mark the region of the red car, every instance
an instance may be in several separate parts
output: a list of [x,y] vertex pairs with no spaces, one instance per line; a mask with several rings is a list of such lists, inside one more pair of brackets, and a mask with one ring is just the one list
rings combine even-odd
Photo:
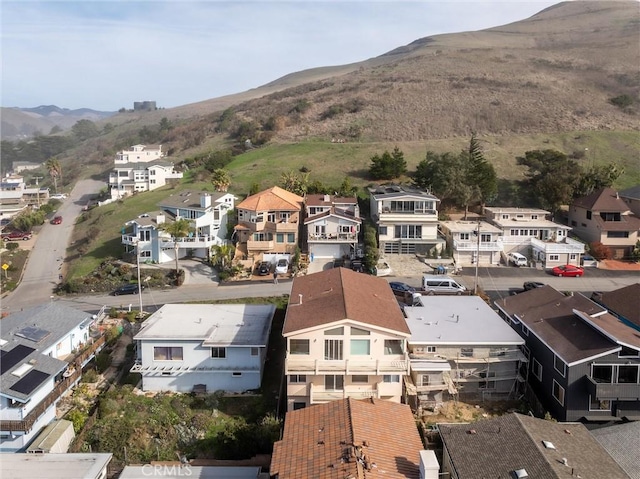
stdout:
[[62,223],[62,216],[56,216],[51,220],[51,224],[58,225]]
[[583,268],[576,266],[566,264],[568,265],[563,265],[557,266],[552,269],[552,274],[560,277],[564,276],[571,277],[579,277],[583,276],[584,272]]
[[16,231],[11,231],[9,232],[4,232],[1,234],[2,238],[5,241],[18,240],[24,240],[24,241],[28,240],[32,237],[32,233],[30,232]]

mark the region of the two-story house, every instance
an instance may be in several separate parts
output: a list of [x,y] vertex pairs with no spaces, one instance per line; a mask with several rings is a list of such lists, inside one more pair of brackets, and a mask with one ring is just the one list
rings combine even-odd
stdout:
[[619,190],[619,195],[627,204],[632,212],[636,217],[640,217],[640,183],[630,188],[620,191]]
[[304,198],[276,186],[250,196],[237,205],[237,219],[238,223],[235,227],[236,254],[255,259],[275,262],[276,258],[284,257],[288,259],[295,251],[298,246],[299,234]]
[[24,177],[16,174],[11,175],[7,175],[0,180],[0,219],[10,219],[30,206],[37,207],[48,202],[49,198],[49,188],[42,188],[37,185],[29,187],[24,181]]
[[640,338],[636,329],[631,328],[604,308],[580,294],[566,296],[549,286],[545,286],[500,300],[495,303],[501,315],[524,340],[530,367],[527,372],[528,393],[533,392],[539,401],[542,409],[549,412],[557,419],[563,421],[615,421],[640,417]]
[[504,415],[471,423],[439,423],[437,427],[443,446],[442,472],[440,476],[449,479],[476,479],[480,478],[529,479],[539,478],[552,479],[578,478],[587,479],[629,479],[629,477],[600,444],[591,436],[589,431],[583,424],[551,421],[516,413],[510,413]]
[[434,407],[451,398],[503,399],[516,397],[520,389],[519,385],[523,379],[519,371],[526,358],[520,349],[526,342],[516,333],[478,296],[420,296],[415,307],[406,307],[404,311],[411,335],[408,341],[410,364],[410,377],[407,381],[407,392],[410,402],[415,408]]
[[286,341],[285,373],[288,411],[311,405],[348,397],[361,398],[371,397],[400,402],[402,394],[402,377],[408,373],[408,358],[406,344],[410,332],[393,293],[384,279],[363,274],[344,268],[334,268],[294,279],[282,333]]
[[56,417],[56,403],[81,377],[82,368],[103,345],[104,340],[96,326],[98,317],[52,302],[11,314],[2,319],[2,331],[0,335],[0,452],[15,452],[27,447],[40,431]]
[[639,305],[640,291],[640,282],[611,291],[605,292],[593,292],[591,299],[606,308],[612,314],[617,317],[623,322],[640,333],[640,309]]
[[502,242],[503,230],[485,221],[440,221],[440,231],[446,240],[447,246],[451,251],[455,262],[461,266],[478,264],[487,266],[500,264],[502,258],[501,254],[504,248]]
[[[191,256],[201,258],[209,258],[211,246],[227,244],[228,224],[228,214],[234,207],[235,197],[230,193],[215,192],[215,193],[184,190],[167,197],[157,204],[162,210],[143,214],[125,224],[122,234],[122,242],[129,252],[137,253],[143,262],[165,263],[174,260],[176,242],[178,247],[178,257]],[[172,222],[180,218],[189,220],[194,232],[183,238],[173,238],[162,228],[165,223]]]
[[398,253],[403,254],[429,253],[434,250],[441,251],[444,247],[445,240],[438,236],[438,216],[437,205],[440,200],[428,192],[404,185],[385,185],[370,188],[370,214],[378,229],[379,250],[384,254]]
[[503,253],[517,252],[522,254],[529,259],[539,263],[548,268],[563,264],[580,265],[581,259],[585,251],[584,244],[569,238],[568,233],[572,228],[554,222],[548,219],[551,213],[545,210],[533,208],[499,207],[484,207],[484,213],[486,220],[502,231]]
[[640,220],[631,210],[630,206],[624,201],[613,188],[603,188],[581,198],[574,200],[569,209],[569,222],[575,234],[587,243],[600,242],[611,250],[614,258],[621,259],[629,256],[639,238]]
[[203,391],[211,392],[220,391],[242,392],[260,387],[266,358],[268,342],[275,306],[271,305],[221,304],[165,304],[142,324],[142,328],[134,337],[137,353],[136,361],[130,372],[142,374],[142,390],[147,391],[171,391],[182,392]]
[[270,479],[362,479],[366,478],[411,479],[426,479],[437,478],[439,466],[434,451],[424,449],[412,412],[407,405],[372,399],[358,400],[348,398],[299,410],[287,412],[281,440],[275,442],[269,473]]
[[117,165],[122,164],[143,162],[147,162],[159,159],[165,156],[164,152],[162,150],[162,145],[147,145],[137,144],[139,145],[134,145],[127,150],[120,151],[116,154],[115,163]]
[[312,194],[306,196],[305,205],[306,218],[304,222],[307,234],[306,239],[307,250],[310,258],[319,259],[337,259],[345,257],[353,258],[356,254],[361,223],[357,198],[353,197],[338,197],[331,195]]

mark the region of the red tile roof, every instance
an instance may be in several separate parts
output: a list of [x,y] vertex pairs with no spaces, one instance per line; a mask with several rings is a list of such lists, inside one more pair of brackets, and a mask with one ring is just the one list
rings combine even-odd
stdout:
[[306,329],[311,329],[342,320],[348,319],[410,336],[410,331],[393,292],[384,279],[343,268],[334,268],[325,271],[295,278],[293,284],[283,329],[283,335]]
[[[354,479],[373,479],[377,478],[400,479],[419,478],[419,454],[424,448],[416,427],[415,421],[409,406],[388,401],[374,399],[364,400],[347,399],[312,406],[287,413],[282,440],[275,443],[270,472],[272,476],[277,474],[279,479],[343,479],[350,476]],[[355,457],[363,455],[366,460],[360,463]],[[370,471],[364,466],[370,463]]]

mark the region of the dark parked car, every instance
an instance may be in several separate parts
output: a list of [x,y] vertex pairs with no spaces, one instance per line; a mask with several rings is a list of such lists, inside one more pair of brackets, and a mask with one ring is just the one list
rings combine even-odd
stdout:
[[388,282],[391,288],[395,295],[403,298],[411,297],[412,293],[416,292],[415,288],[405,283],[401,282]]
[[528,291],[537,288],[545,286],[545,283],[539,282],[525,282],[524,281],[523,286],[524,291]]
[[360,272],[364,272],[364,265],[362,261],[358,260],[352,260],[350,264],[350,266],[353,271]]
[[[130,283],[119,287],[111,293],[115,296],[129,294],[138,294],[139,292],[139,285],[136,283]],[[141,288],[144,289],[144,286]]]
[[268,261],[263,261],[258,265],[257,270],[257,274],[261,276],[265,276],[270,274],[271,270],[271,265]]

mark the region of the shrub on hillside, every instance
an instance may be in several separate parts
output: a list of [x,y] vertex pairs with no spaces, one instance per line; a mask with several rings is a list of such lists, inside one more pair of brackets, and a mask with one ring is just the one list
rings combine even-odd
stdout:
[[634,100],[632,96],[627,94],[623,94],[609,99],[609,102],[614,105],[620,108],[620,109],[624,109],[630,106],[634,103]]

